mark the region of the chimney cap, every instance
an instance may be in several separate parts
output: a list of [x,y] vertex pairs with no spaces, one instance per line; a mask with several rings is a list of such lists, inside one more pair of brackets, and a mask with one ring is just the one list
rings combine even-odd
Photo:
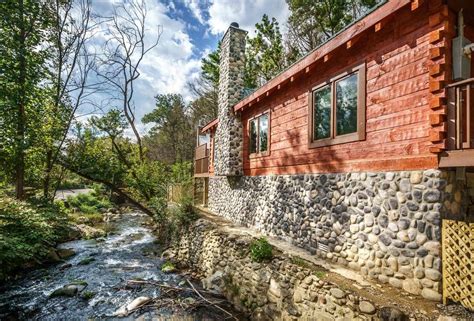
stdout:
[[232,22],[230,25],[230,26],[235,28],[239,28],[239,24],[236,22]]

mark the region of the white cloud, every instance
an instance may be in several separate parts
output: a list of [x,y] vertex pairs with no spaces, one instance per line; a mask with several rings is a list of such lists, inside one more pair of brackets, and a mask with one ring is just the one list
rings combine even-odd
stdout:
[[232,22],[237,22],[241,28],[248,31],[252,34],[254,32],[255,24],[261,20],[263,14],[267,14],[270,17],[275,17],[280,24],[280,28],[284,29],[289,12],[288,6],[284,0],[243,0],[239,1],[233,0],[213,0],[209,8],[209,19],[208,23],[212,34],[219,34],[225,32]]
[[199,4],[201,2],[198,0],[185,0],[185,4],[189,9],[197,20],[203,25],[205,24],[205,22],[203,14],[203,10],[201,8]]

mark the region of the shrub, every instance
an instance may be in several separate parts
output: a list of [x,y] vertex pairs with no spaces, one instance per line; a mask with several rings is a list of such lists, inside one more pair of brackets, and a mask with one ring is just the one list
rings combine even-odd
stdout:
[[19,201],[4,195],[0,197],[0,279],[4,279],[9,274],[26,263],[40,260],[46,256],[50,248],[63,237],[66,232],[67,220],[67,213],[62,203],[53,204],[45,203],[39,200],[34,200],[29,203]]
[[198,216],[194,209],[193,205],[193,201],[192,197],[186,196],[187,197],[182,197],[176,211],[174,213],[174,219],[179,227],[185,227],[192,223],[193,222],[198,218]]
[[184,229],[188,226],[199,217],[192,206],[192,198],[185,197],[181,199],[179,204],[172,204],[167,207],[167,209],[160,212],[156,212],[155,219],[159,226],[159,242],[165,245],[169,244],[180,230]]
[[272,250],[272,246],[269,243],[265,237],[262,237],[258,239],[253,241],[250,245],[250,253],[251,259],[255,262],[262,262],[267,260],[271,260],[273,256]]

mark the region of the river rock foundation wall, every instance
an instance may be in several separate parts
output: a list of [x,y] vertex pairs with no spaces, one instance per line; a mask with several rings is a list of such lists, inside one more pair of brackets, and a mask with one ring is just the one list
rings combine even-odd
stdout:
[[441,301],[441,260],[440,256],[441,218],[449,209],[459,211],[461,198],[455,195],[452,174],[435,170],[397,172],[289,175],[230,177],[210,177],[209,196],[209,211],[245,226],[253,226],[263,233],[284,239],[315,254],[351,268],[370,278],[431,300]]
[[387,294],[374,287],[361,289],[353,285],[353,281],[348,280],[342,281],[332,273],[288,253],[273,249],[273,256],[271,260],[258,263],[251,260],[249,253],[249,247],[254,238],[231,227],[227,230],[205,219],[200,219],[185,229],[181,230],[174,240],[170,248],[162,254],[181,267],[190,268],[203,276],[203,285],[206,289],[221,292],[239,310],[249,314],[251,320],[398,320],[436,320],[440,311],[433,310],[436,306],[422,308],[418,300],[399,298],[397,293],[388,300],[384,299]]

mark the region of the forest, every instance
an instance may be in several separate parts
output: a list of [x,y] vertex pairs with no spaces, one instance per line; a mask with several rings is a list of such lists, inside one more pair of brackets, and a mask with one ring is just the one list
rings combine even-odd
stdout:
[[[102,16],[95,12],[91,0],[6,0],[0,2],[0,279],[8,278],[13,272],[32,261],[43,261],[52,245],[65,240],[69,225],[76,223],[77,212],[100,217],[103,208],[113,207],[116,202],[126,203],[153,217],[156,222],[166,226],[189,219],[192,215],[192,196],[183,197],[179,213],[169,210],[167,202],[168,188],[174,184],[189,186],[192,181],[192,166],[196,129],[217,116],[217,94],[219,79],[219,44],[202,60],[200,76],[186,86],[194,98],[187,102],[180,93],[155,92],[155,108],[141,119],[137,118],[136,84],[149,53],[161,46],[160,37],[166,25],[159,26],[154,30],[145,28],[148,10],[144,1],[132,0],[116,4],[111,15]],[[245,74],[245,87],[251,92],[324,42],[380,2],[376,0],[328,1],[286,0],[291,13],[286,21],[280,22],[265,14],[255,26],[255,31],[247,40]],[[57,198],[58,191],[86,187],[95,190],[86,196],[73,198],[66,202]],[[138,127],[138,123],[149,124],[152,128],[144,134]],[[105,33],[108,41],[98,42]]]

